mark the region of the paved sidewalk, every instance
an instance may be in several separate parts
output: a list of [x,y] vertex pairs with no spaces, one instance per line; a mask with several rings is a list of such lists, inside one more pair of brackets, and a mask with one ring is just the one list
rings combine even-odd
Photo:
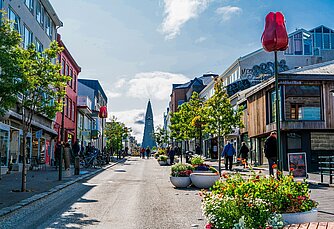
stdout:
[[[28,203],[35,200],[39,199],[48,194],[56,191],[66,186],[71,184],[71,182],[75,182],[79,179],[92,175],[104,169],[102,168],[80,168],[80,175],[74,175],[74,167],[69,171],[63,171],[63,177],[62,181],[58,181],[58,170],[55,169],[55,167],[47,166],[46,169],[40,170],[33,170],[35,171],[28,170],[27,179],[27,192],[20,192],[21,187],[22,173],[18,172],[2,175],[2,179],[0,181],[0,213],[9,209],[11,210],[15,208],[16,205],[21,205],[18,203]],[[112,162],[109,166],[119,163]],[[104,166],[108,167],[108,165]]]

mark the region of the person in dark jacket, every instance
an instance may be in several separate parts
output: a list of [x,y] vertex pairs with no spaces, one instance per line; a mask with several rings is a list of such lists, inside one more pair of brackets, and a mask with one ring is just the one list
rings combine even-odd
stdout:
[[240,154],[244,167],[246,167],[248,159],[248,156],[249,150],[245,142],[242,142],[242,145],[240,149]]
[[273,169],[273,165],[277,163],[277,137],[276,132],[271,132],[270,136],[266,139],[265,143],[264,148],[265,157],[268,159],[269,165],[269,171],[270,175],[274,175]]
[[228,170],[228,168],[231,172],[232,170],[233,157],[236,153],[236,152],[232,144],[228,141],[226,145],[225,145],[222,153],[222,157],[225,157],[225,169]]
[[149,159],[151,152],[149,145],[146,149],[146,153],[147,159]]
[[72,148],[73,152],[73,156],[75,157],[79,156],[79,155],[81,148],[79,144],[78,138],[73,145]]
[[174,163],[175,149],[171,148],[168,155],[169,155],[170,161],[170,165],[173,165]]
[[61,152],[61,148],[62,146],[60,141],[58,141],[55,147],[55,161],[56,169],[58,168],[60,161]]

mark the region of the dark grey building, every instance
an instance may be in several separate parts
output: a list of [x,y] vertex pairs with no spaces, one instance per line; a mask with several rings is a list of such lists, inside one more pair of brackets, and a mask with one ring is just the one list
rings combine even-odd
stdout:
[[153,114],[151,104],[151,103],[149,100],[147,107],[145,118],[144,136],[143,137],[142,147],[145,148],[150,147],[152,150],[152,147],[156,146],[156,143],[154,139],[154,127]]

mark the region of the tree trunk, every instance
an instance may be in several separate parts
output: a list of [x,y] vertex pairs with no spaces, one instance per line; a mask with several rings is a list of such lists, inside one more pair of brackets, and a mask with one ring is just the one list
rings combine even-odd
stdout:
[[203,151],[202,150],[203,146],[202,142],[203,144],[202,139],[202,127],[200,130],[199,142],[200,140],[200,155],[202,155]]

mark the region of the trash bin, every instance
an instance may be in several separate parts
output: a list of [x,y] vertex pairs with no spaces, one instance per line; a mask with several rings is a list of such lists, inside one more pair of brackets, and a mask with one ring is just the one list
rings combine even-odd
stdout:
[[80,173],[80,158],[81,157],[77,156],[75,158],[75,166],[74,175],[79,175]]

